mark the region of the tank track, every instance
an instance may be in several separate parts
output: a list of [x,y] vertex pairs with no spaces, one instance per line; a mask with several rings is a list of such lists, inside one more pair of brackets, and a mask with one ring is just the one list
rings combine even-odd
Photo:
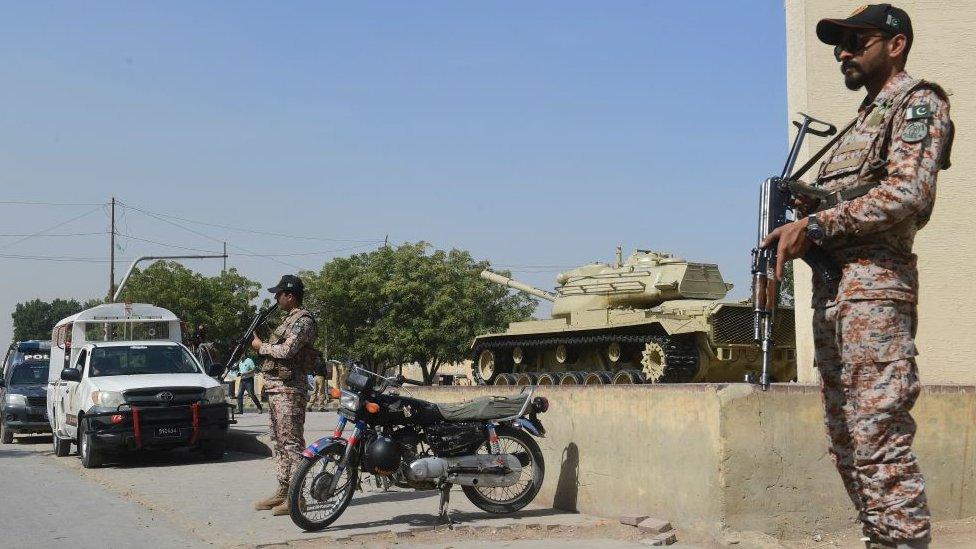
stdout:
[[[519,346],[526,348],[554,348],[558,345],[590,346],[615,342],[629,344],[657,343],[665,351],[668,368],[658,383],[683,383],[692,381],[698,372],[699,366],[699,354],[694,339],[690,337],[674,337],[652,334],[610,335],[609,334],[572,337],[561,337],[530,339],[510,338],[501,338],[480,344],[473,349],[472,355],[473,359],[472,370],[476,383],[482,386],[493,380],[483,380],[477,368],[477,360],[480,353],[486,349],[494,350],[509,349]],[[575,364],[575,371],[599,371],[603,368],[589,367],[583,364]]]

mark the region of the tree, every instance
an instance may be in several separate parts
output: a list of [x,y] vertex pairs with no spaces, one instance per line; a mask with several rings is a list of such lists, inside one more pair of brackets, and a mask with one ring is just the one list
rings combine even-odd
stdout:
[[160,261],[152,264],[144,270],[134,270],[121,295],[126,301],[148,303],[169,309],[192,329],[199,325],[206,325],[208,339],[213,342],[219,354],[225,357],[255,315],[257,309],[251,303],[258,295],[260,284],[248,279],[232,268],[216,276],[206,277],[175,262]]
[[91,306],[96,300],[90,300],[81,305],[76,299],[63,299],[57,298],[50,302],[36,299],[17,304],[12,315],[14,341],[33,340],[50,340],[53,328],[61,319],[77,313]]
[[510,322],[527,319],[534,308],[534,300],[521,294],[510,294],[507,289],[484,281],[479,276],[480,271],[489,267],[488,261],[475,262],[467,251],[457,250],[428,252],[429,244],[421,242],[397,247],[384,247],[374,251],[329,261],[318,273],[308,272],[302,273],[306,286],[305,305],[318,320],[320,345],[332,357],[355,358],[374,371],[414,362],[421,366],[425,383],[430,384],[442,364],[460,361],[467,357],[472,339],[478,334],[502,329]]

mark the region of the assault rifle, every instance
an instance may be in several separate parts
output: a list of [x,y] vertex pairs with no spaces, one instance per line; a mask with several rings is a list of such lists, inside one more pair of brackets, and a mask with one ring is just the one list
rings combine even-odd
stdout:
[[[779,297],[779,283],[774,272],[777,261],[777,243],[762,249],[761,244],[766,237],[778,227],[796,219],[796,202],[801,199],[820,200],[826,196],[825,192],[802,183],[799,179],[839,138],[843,133],[837,136],[795,173],[793,169],[806,134],[828,137],[837,133],[837,128],[831,124],[817,120],[801,112],[802,122],[792,121],[798,130],[785,165],[780,176],[766,179],[761,185],[757,245],[752,251],[752,297],[754,309],[754,339],[762,348],[762,370],[759,382],[763,390],[769,390],[769,366],[773,343],[773,328]],[[840,276],[839,268],[822,248],[812,244],[802,259],[826,282],[837,281]],[[752,381],[748,375],[746,381]]]
[[224,368],[225,373],[231,368],[242,353],[250,344],[253,339],[255,330],[264,324],[267,320],[277,309],[278,305],[274,303],[267,309],[258,313],[240,339],[229,356]]

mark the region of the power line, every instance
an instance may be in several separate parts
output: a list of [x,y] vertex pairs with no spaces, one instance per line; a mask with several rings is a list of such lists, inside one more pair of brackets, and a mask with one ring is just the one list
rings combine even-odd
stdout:
[[103,208],[105,204],[98,204],[96,207],[70,219],[52,226],[30,234],[17,240],[0,245],[0,249],[6,248],[20,243],[31,238],[38,236],[87,216]]
[[367,243],[371,244],[384,242],[384,239],[344,239],[287,234],[233,226],[199,221],[160,212],[153,212],[123,203],[126,207],[148,215],[153,214],[190,223],[236,231],[256,234],[294,239],[312,240],[334,242]]
[[[209,235],[167,219],[158,214],[144,210],[129,206],[125,203],[121,203],[127,208],[130,208],[143,214],[163,222],[174,226],[207,239],[223,244],[225,240],[216,238]],[[260,254],[257,254],[251,250],[228,243],[227,246],[239,249],[256,257],[264,257],[270,260],[295,269],[301,269],[301,267],[280,260],[275,258]]]
[[210,253],[221,253],[212,250],[183,246],[161,242],[149,239],[138,237],[128,234],[122,233],[118,233],[118,236],[133,240],[149,243],[171,248],[183,250]]
[[[31,255],[9,254],[0,254],[0,258],[8,259],[27,260],[46,261],[69,262],[102,263],[107,263],[111,260],[105,258],[91,257],[63,256],[39,256]],[[130,258],[117,258],[120,259],[132,259]]]
[[59,202],[28,201],[0,201],[0,204],[5,205],[21,205],[66,206],[100,206],[106,203],[81,203]]
[[26,234],[0,234],[0,237],[70,237],[81,236],[104,235],[109,233],[106,231],[100,231],[96,232],[66,233]]

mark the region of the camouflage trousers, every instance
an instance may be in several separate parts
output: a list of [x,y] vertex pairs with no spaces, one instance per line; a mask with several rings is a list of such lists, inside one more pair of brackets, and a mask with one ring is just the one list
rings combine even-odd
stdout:
[[821,375],[821,388],[830,452],[849,495],[856,508],[866,534],[878,540],[892,542],[926,539],[930,536],[930,516],[924,489],[924,481],[911,446],[917,427],[910,413],[921,388],[914,357],[917,353],[914,343],[916,317],[915,304],[908,302],[884,300],[841,301],[834,306],[815,309],[813,327],[816,351],[815,364]]
[[301,458],[301,452],[305,449],[304,432],[306,395],[299,393],[276,393],[268,393],[271,438],[273,443],[273,461],[275,466],[276,476],[279,484],[287,487],[293,473]]

